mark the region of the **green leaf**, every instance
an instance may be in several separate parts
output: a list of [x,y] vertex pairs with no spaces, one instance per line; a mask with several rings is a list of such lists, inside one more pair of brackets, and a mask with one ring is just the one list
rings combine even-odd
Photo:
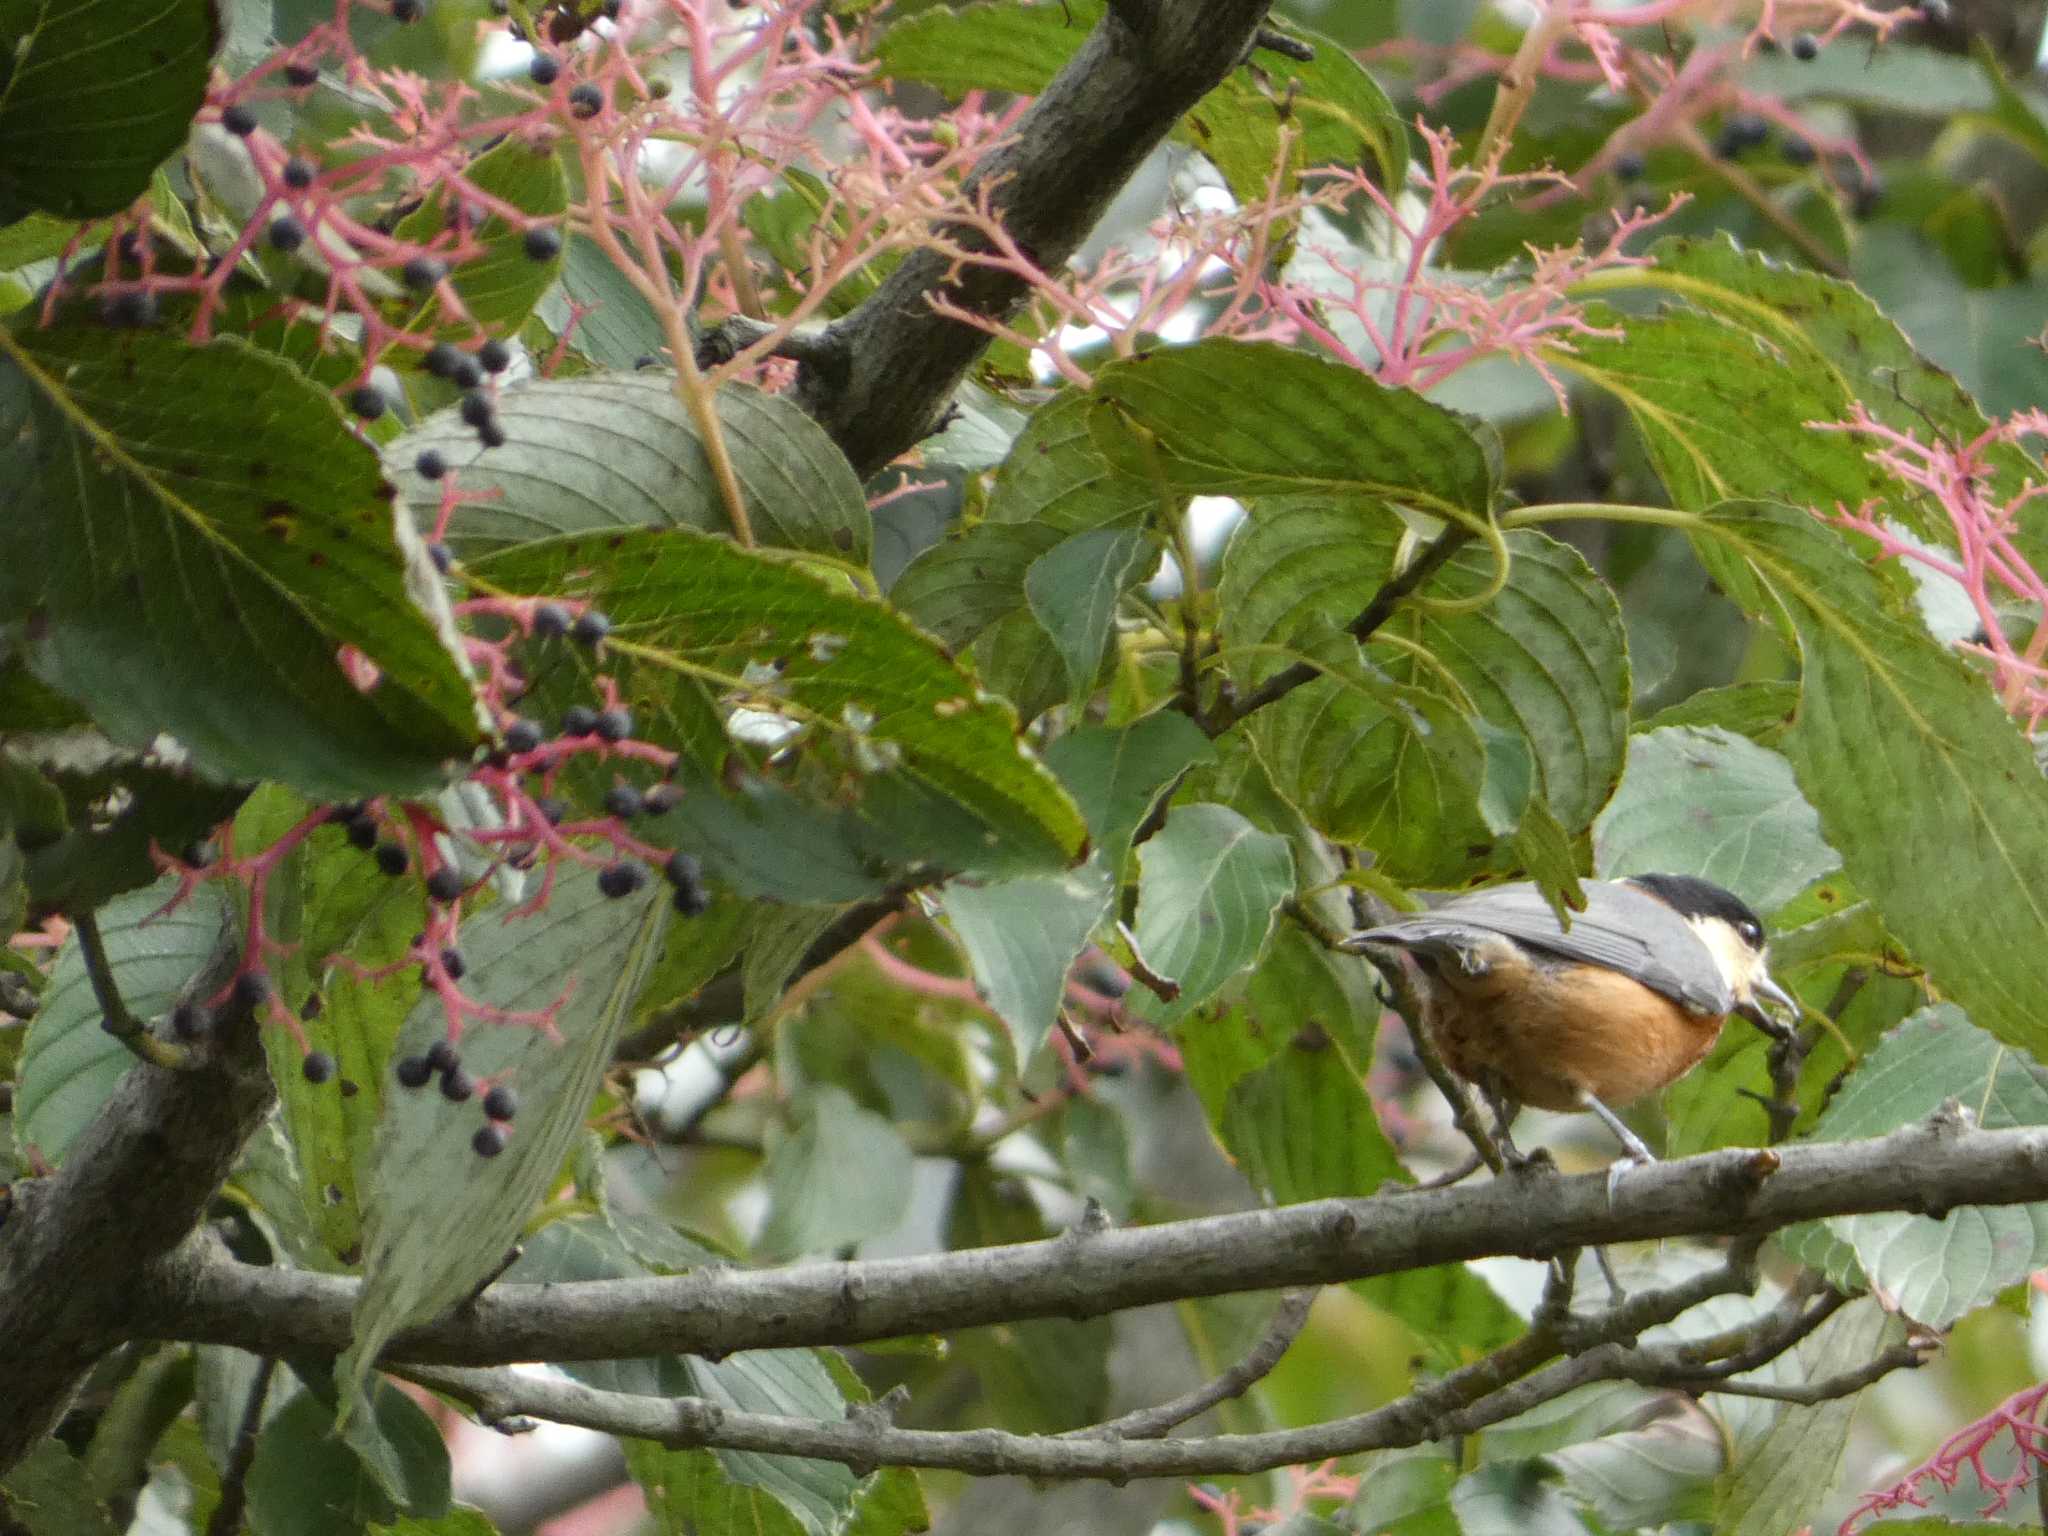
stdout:
[[1090,726],[1071,731],[1049,743],[1044,753],[1047,766],[1057,775],[1086,818],[1096,860],[1120,879],[1132,836],[1162,794],[1190,767],[1215,760],[1215,750],[1198,727],[1186,716],[1174,710],[1160,710],[1120,727]]
[[[1836,1483],[1860,1393],[1810,1406],[1767,1404],[1765,1430],[1737,1438],[1735,1460],[1716,1486],[1716,1536],[1778,1536],[1808,1525]],[[1860,1368],[1903,1335],[1903,1325],[1870,1298],[1860,1298],[1838,1312],[1771,1372],[1771,1378],[1792,1386]]]
[[566,243],[559,289],[541,300],[536,310],[542,320],[558,336],[568,327],[571,301],[587,308],[569,335],[569,348],[605,370],[633,370],[644,357],[662,358],[668,340],[659,317],[646,299],[590,238],[576,233]]
[[[9,271],[60,255],[80,233],[81,225],[77,220],[53,218],[42,214],[31,214],[0,229],[0,271]],[[89,236],[81,245],[89,246],[93,242]],[[0,39],[6,36],[5,28],[0,28]]]
[[[1810,1139],[1835,1142],[1882,1134],[1931,1114],[1950,1098],[1960,1101],[1987,1130],[2048,1125],[2048,1072],[1976,1027],[1952,1004],[1937,1004],[1914,1013],[1863,1060],[1818,1120]],[[1831,1219],[1823,1224],[1828,1233],[1851,1248],[1865,1275],[1907,1316],[1930,1328],[1943,1330],[2048,1262],[2048,1203],[1997,1207],[1961,1207],[1940,1220],[1904,1213],[1884,1213]],[[1785,1241],[1793,1252],[1808,1252],[1805,1239],[1797,1228]]]
[[[198,349],[173,335],[60,328],[0,335],[0,423],[12,445],[0,468],[16,499],[0,533],[0,610],[39,616],[23,652],[39,678],[82,703],[117,742],[143,749],[167,731],[190,750],[196,769],[222,779],[278,779],[323,797],[430,788],[467,757],[479,733],[472,696],[451,648],[409,590],[408,577],[430,582],[430,570],[368,447],[350,432],[334,403],[288,365],[228,337]],[[350,645],[380,668],[375,687],[358,690],[336,657]]]
[[1222,1138],[1253,1185],[1282,1205],[1323,1198],[1370,1196],[1388,1182],[1407,1183],[1405,1170],[1382,1132],[1356,1066],[1331,1037],[1306,1031],[1293,1038],[1270,1060],[1232,1085],[1221,1123]]
[[[53,1163],[60,1163],[76,1137],[94,1117],[136,1059],[101,1027],[101,1014],[75,940],[64,947],[37,1015],[30,1023],[19,1070],[14,1115],[15,1136]],[[117,897],[97,914],[115,983],[131,1012],[144,1021],[160,1018],[175,1004],[182,989],[214,960],[233,933],[228,902],[217,885],[202,886],[190,901],[161,917],[155,916],[176,893],[176,879],[166,878],[153,886]]]
[[1795,681],[1751,681],[1704,689],[1637,723],[1638,733],[1678,727],[1717,729],[1745,737],[1765,747],[1775,747],[1796,712],[1800,688]]
[[222,37],[214,8],[203,0],[111,0],[84,7],[61,0],[12,0],[0,13],[0,142],[8,147],[0,168],[0,226],[36,210],[76,219],[120,212],[147,188],[152,172],[185,140],[188,125],[204,99],[211,61]]
[[124,1528],[91,1492],[84,1465],[56,1438],[45,1438],[38,1443],[0,1479],[0,1505],[28,1536],[114,1536]]
[[758,1246],[763,1253],[785,1259],[812,1253],[832,1253],[894,1229],[909,1208],[912,1152],[887,1118],[859,1106],[843,1089],[821,1085],[798,1103],[796,1127],[772,1145],[765,1170],[769,1191],[768,1215]]
[[1718,508],[1706,518],[1706,534],[1746,559],[1770,587],[1796,631],[1804,665],[1800,711],[1782,744],[1828,843],[1840,853],[1848,881],[1871,898],[1887,927],[1974,1022],[2005,1042],[2041,1055],[2048,1045],[2038,1000],[2048,993],[2048,894],[2038,873],[2048,866],[2048,801],[2030,746],[1999,706],[1988,685],[1902,611],[1893,589],[1852,555],[1842,538],[1812,517],[1787,508],[1751,503]]
[[980,886],[956,880],[947,884],[941,899],[946,918],[968,953],[979,988],[1008,1029],[1018,1072],[1030,1062],[1054,1023],[1063,999],[1067,974],[1107,910],[1114,885],[1094,862],[1063,875],[1032,876]]
[[249,1471],[247,1488],[252,1525],[270,1536],[345,1536],[409,1512],[435,1519],[449,1510],[449,1466],[447,1452],[431,1420],[398,1389],[381,1380],[375,1384],[373,1410],[379,1426],[406,1447],[402,1486],[394,1491],[365,1462],[351,1441],[338,1437],[335,1408],[310,1391],[302,1391],[263,1426]]
[[[2048,360],[2039,348],[2029,346],[2029,321],[2048,307],[2048,284],[2039,270],[2021,279],[1983,287],[1967,284],[1938,246],[1917,230],[1886,223],[1862,230],[1854,250],[1852,270],[1856,280],[1933,363],[1951,371],[1987,411],[2005,414],[2032,408],[2048,393]],[[1986,456],[2000,469],[1994,488],[2000,496],[2008,495],[2023,477],[2024,458],[2012,444],[1994,444]],[[1954,542],[1933,519],[1916,519],[1911,504],[1898,508],[1920,532]],[[1967,417],[1955,421],[1939,420],[1946,442],[1969,442]],[[2003,277],[2007,259],[2005,231],[2000,229],[1993,259]],[[1926,422],[1893,424],[1926,442],[1932,434]],[[2039,539],[2027,539],[2024,546],[2038,559]]]
[[1772,913],[1842,862],[1820,835],[1818,816],[1802,796],[1786,759],[1722,729],[1667,728],[1637,734],[1631,739],[1628,771],[1620,788],[1594,824],[1595,866],[1603,878],[1655,871],[1678,871],[1710,879],[1735,892],[1759,912]]
[[1176,999],[1158,1006],[1154,1015],[1168,1022],[1181,1017],[1258,958],[1270,937],[1279,903],[1292,892],[1294,860],[1286,839],[1259,830],[1237,812],[1218,804],[1192,804],[1175,807],[1161,831],[1141,847],[1135,947],[1151,971],[1178,984]]
[[[558,535],[674,527],[726,533],[731,524],[699,432],[676,392],[674,374],[652,371],[527,381],[501,392],[498,414],[510,441],[486,452],[455,407],[437,413],[388,447],[387,462],[413,504],[438,506],[439,487],[420,478],[413,464],[421,450],[436,449],[454,469],[463,490],[496,498],[463,506],[450,523],[449,544],[467,559]],[[756,538],[769,545],[803,549],[862,564],[868,558],[872,533],[865,500],[850,466],[818,425],[790,400],[733,383],[716,396],[722,433]]]
[[989,698],[927,638],[879,603],[859,597],[792,562],[684,531],[639,530],[619,535],[556,540],[494,556],[479,567],[495,583],[528,592],[574,591],[599,603],[614,621],[612,648],[697,711],[723,711],[720,700],[738,697],[795,723],[812,749],[844,764],[837,803],[856,806],[884,836],[959,868],[1014,874],[1072,862],[1086,835],[1082,819],[1053,778],[1018,740],[1014,716],[1003,702]]
[[[460,1041],[464,1065],[475,1078],[507,1081],[523,1100],[517,1127],[499,1157],[479,1158],[470,1144],[481,1118],[456,1112],[433,1090],[391,1094],[379,1128],[367,1181],[364,1277],[354,1316],[354,1343],[336,1370],[345,1395],[359,1391],[384,1343],[400,1330],[461,1300],[500,1263],[574,1142],[659,943],[668,903],[655,894],[613,902],[598,892],[594,871],[579,867],[558,874],[546,910],[508,921],[489,913],[472,918],[464,935],[468,993],[491,1007],[531,1011],[557,1004],[558,1037],[519,1025],[476,1025]],[[400,1047],[408,1054],[422,1051],[445,1030],[439,1000],[429,996],[412,1011]]]
[[[495,336],[515,333],[564,269],[564,256],[560,251],[545,260],[533,261],[524,248],[526,229],[494,213],[469,235],[484,248],[481,255],[451,266],[448,281],[468,313],[468,321],[453,319],[429,296],[405,320],[405,328],[416,334],[465,341],[476,339],[479,331]],[[540,143],[519,134],[477,156],[462,171],[462,196],[471,189],[542,221],[559,218],[568,206],[568,180],[552,143]],[[441,182],[439,195],[401,220],[393,232],[397,239],[428,245],[449,226],[456,189],[451,182]]]
[[882,35],[874,56],[879,74],[892,79],[920,81],[954,97],[979,88],[1032,96],[1040,92],[1093,28],[1103,9],[1098,0],[1081,0],[1063,8],[1057,5],[975,4],[956,10],[932,10],[900,20]]
[[[1176,491],[1244,496],[1307,492],[1375,497],[1466,523],[1486,516],[1497,492],[1496,466],[1464,420],[1410,391],[1386,388],[1355,368],[1276,344],[1207,340],[1110,362],[1097,373],[1090,424],[1097,447],[1113,466],[1143,483],[1159,474]],[[1135,440],[1131,428],[1149,435],[1149,443]]]
[[1090,429],[1094,395],[1068,387],[1034,412],[998,471],[985,512],[988,524],[1039,525],[1065,534],[1140,520],[1158,510],[1158,493],[1148,479],[1130,479],[1119,473],[1098,448]]
[[805,1527],[769,1495],[732,1482],[724,1474],[714,1453],[704,1450],[672,1451],[651,1442],[626,1441],[627,1469],[644,1494],[654,1529],[663,1536],[803,1536]]
[[1026,570],[1022,586],[1031,610],[1057,648],[1066,667],[1070,695],[1077,703],[1085,700],[1100,672],[1112,637],[1119,598],[1149,571],[1142,557],[1156,552],[1147,538],[1137,529],[1106,527],[1072,535],[1033,561]]
[[[891,603],[954,650],[964,649],[1002,621],[1027,614],[1024,580],[1037,561],[1062,546],[1061,532],[1047,524],[983,521],[938,542],[910,562],[889,592]],[[1029,624],[1048,645],[1051,637],[1033,618]]]

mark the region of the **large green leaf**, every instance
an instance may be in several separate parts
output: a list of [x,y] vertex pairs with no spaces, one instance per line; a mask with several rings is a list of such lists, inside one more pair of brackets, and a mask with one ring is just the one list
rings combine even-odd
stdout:
[[146,190],[153,172],[184,140],[194,114],[203,102],[213,54],[222,40],[214,5],[198,0],[10,0],[0,11],[0,155],[0,226],[35,210],[75,218],[115,213]]
[[1606,877],[1654,871],[1684,872],[1712,879],[1739,895],[1759,912],[1772,913],[1841,862],[1820,836],[1818,816],[1801,795],[1786,759],[1742,737],[1714,728],[1675,727],[1640,733],[1631,738],[1627,775],[1593,827],[1596,871]]
[[1176,806],[1161,831],[1141,847],[1135,946],[1151,972],[1174,982],[1180,990],[1172,1002],[1159,1005],[1160,1018],[1180,1018],[1257,959],[1269,939],[1279,904],[1293,890],[1293,854],[1285,839],[1259,830],[1234,810],[1213,803]]
[[1059,875],[1032,876],[984,885],[951,881],[942,898],[946,917],[966,949],[980,989],[1009,1030],[1017,1069],[1024,1069],[1052,1027],[1062,1003],[1067,974],[1107,910],[1113,885],[1093,861],[1081,869]]
[[1319,356],[1267,343],[1208,340],[1181,347],[1164,348],[1108,364],[1097,374],[1090,425],[1097,445],[1112,465],[1142,482],[1158,477],[1178,491],[1246,496],[1307,492],[1372,496],[1426,512],[1468,522],[1486,516],[1496,492],[1497,468],[1464,419],[1410,391],[1384,387],[1362,372]]
[[[525,249],[526,228],[493,213],[470,236],[485,248],[481,255],[452,266],[447,280],[468,312],[469,321],[452,320],[432,299],[423,300],[406,325],[414,334],[437,335],[461,341],[476,337],[479,326],[488,335],[514,334],[562,272],[565,258],[560,249],[544,260],[534,260]],[[461,172],[465,187],[541,220],[558,219],[568,205],[569,183],[552,143],[538,143],[517,134],[473,159]],[[394,232],[396,238],[428,244],[449,225],[452,184],[444,183],[442,195],[401,220]]]
[[[435,448],[456,471],[463,491],[489,494],[495,499],[465,505],[451,523],[449,543],[467,557],[558,535],[642,527],[683,527],[725,533],[731,524],[699,432],[666,371],[532,380],[503,391],[497,413],[510,441],[486,451],[454,407],[436,414],[390,446],[388,461],[410,500],[421,506],[438,506],[439,488],[421,479],[413,465],[420,451]],[[813,551],[863,564],[868,557],[872,535],[865,499],[849,464],[815,422],[790,400],[734,383],[717,395],[721,429],[755,536],[763,543]]]
[[1195,764],[1214,760],[1214,749],[1198,727],[1183,713],[1162,709],[1120,727],[1084,727],[1061,736],[1047,746],[1044,758],[1076,801],[1088,824],[1095,856],[1105,869],[1120,877],[1133,834],[1167,786]]
[[[1840,1141],[1876,1136],[1923,1119],[1951,1098],[1960,1103],[1988,1130],[2048,1125],[2048,1071],[1972,1025],[1962,1011],[1946,1003],[1921,1009],[1887,1036],[1858,1067],[1815,1125],[1811,1140]],[[1939,1220],[1903,1212],[1836,1218],[1821,1226],[1852,1251],[1863,1273],[1902,1314],[1930,1328],[1943,1330],[2048,1262],[2048,1202],[2022,1205],[1958,1208]],[[1817,1231],[1797,1228],[1785,1239],[1789,1251],[1814,1261],[1824,1257]]]
[[256,1528],[280,1536],[344,1536],[396,1518],[402,1511],[433,1519],[450,1508],[450,1471],[447,1453],[432,1421],[401,1390],[380,1380],[373,1392],[372,1413],[388,1441],[403,1449],[404,1460],[397,1469],[405,1474],[396,1490],[365,1461],[354,1444],[336,1434],[335,1407],[310,1391],[300,1392],[263,1426],[248,1473],[249,1510]]
[[1086,832],[1081,817],[1054,779],[1019,740],[1008,706],[981,693],[932,641],[888,610],[783,558],[739,549],[728,541],[676,529],[555,540],[495,555],[478,568],[494,582],[524,592],[572,592],[596,600],[613,620],[613,654],[637,661],[646,675],[661,674],[699,717],[741,697],[794,722],[813,746],[846,766],[838,797],[934,860],[957,859],[955,867],[1010,872],[1065,865],[1078,854]]
[[[144,748],[166,731],[187,747],[198,770],[223,779],[280,779],[321,797],[430,787],[467,756],[479,733],[469,688],[449,647],[407,587],[430,568],[396,507],[372,450],[348,429],[334,403],[290,366],[228,337],[201,348],[170,335],[65,327],[0,335],[0,420],[8,446],[0,470],[13,504],[0,526],[0,611],[34,617],[23,652],[39,678],[79,701],[117,742]],[[348,645],[381,669],[374,687],[358,689],[336,657]]]
[[564,254],[560,289],[542,299],[536,309],[541,321],[558,335],[568,328],[571,301],[586,308],[570,335],[569,348],[604,369],[631,370],[644,358],[659,358],[668,342],[661,321],[647,300],[591,239],[579,233],[570,237]]
[[1137,529],[1106,527],[1072,535],[1029,565],[1022,584],[1030,609],[1059,652],[1066,669],[1070,696],[1077,705],[1084,703],[1093,688],[1113,636],[1117,606],[1122,595],[1156,563],[1157,550]]
[[905,1216],[911,1193],[912,1154],[890,1120],[857,1104],[842,1088],[822,1085],[804,1096],[797,1107],[795,1126],[772,1146],[765,1169],[769,1190],[769,1209],[758,1247],[767,1255],[787,1259],[807,1254],[830,1253],[891,1231]]
[[[62,950],[38,1015],[31,1021],[19,1069],[13,1124],[17,1138],[56,1164],[136,1062],[134,1055],[101,1027],[101,1013],[75,939]],[[156,915],[176,894],[176,881],[168,878],[111,900],[97,915],[115,983],[129,1010],[145,1022],[163,1017],[176,1002],[183,987],[210,964],[230,938],[230,911],[220,887],[208,884],[174,912]]]
[[[667,904],[654,893],[615,901],[600,894],[594,872],[580,866],[559,873],[546,909],[510,921],[491,912],[469,919],[463,945],[469,968],[463,987],[487,1005],[509,1010],[541,1010],[559,1002],[555,1035],[522,1025],[473,1025],[459,1042],[464,1065],[475,1079],[506,1082],[522,1101],[518,1123],[500,1156],[481,1158],[470,1143],[483,1118],[472,1105],[453,1105],[432,1087],[389,1093],[367,1176],[364,1278],[354,1315],[354,1343],[336,1371],[350,1397],[361,1390],[382,1347],[396,1332],[457,1302],[499,1265],[582,1129],[584,1117],[658,947]],[[418,1004],[406,1026],[401,1049],[418,1054],[446,1028],[438,997]]]
[[[1396,682],[1441,690],[1446,676],[1479,717],[1520,737],[1535,762],[1535,791],[1569,833],[1583,829],[1609,794],[1625,759],[1629,674],[1625,636],[1616,599],[1576,551],[1545,536],[1508,535],[1509,582],[1496,598],[1473,611],[1433,615],[1413,606],[1400,610],[1379,630],[1393,645],[1367,648],[1367,655]],[[1236,533],[1226,553],[1221,592],[1227,643],[1233,648],[1293,644],[1353,620],[1392,573],[1404,526],[1384,505],[1370,500],[1301,496],[1263,500]],[[1493,584],[1495,556],[1482,547],[1466,546],[1421,588],[1424,598],[1470,598]],[[1255,682],[1282,668],[1290,658],[1252,652],[1241,662],[1241,675]],[[1308,778],[1320,777],[1335,765],[1318,759],[1302,765]]]
[[1853,886],[1869,896],[1889,929],[1946,995],[2000,1040],[2038,1054],[2048,1053],[2048,1031],[2038,1002],[2048,991],[2048,801],[2030,745],[1998,704],[1987,682],[1930,638],[1889,584],[1855,557],[1842,537],[1810,515],[1780,506],[1747,502],[1718,508],[1704,520],[1707,537],[1746,559],[1774,594],[1797,634],[1803,662],[1801,703],[1782,746]]

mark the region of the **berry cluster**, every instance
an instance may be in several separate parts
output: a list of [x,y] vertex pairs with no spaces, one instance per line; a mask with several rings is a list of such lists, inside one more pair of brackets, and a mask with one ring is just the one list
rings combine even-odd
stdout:
[[[403,1057],[395,1064],[394,1075],[401,1086],[409,1090],[421,1089],[438,1076],[441,1095],[451,1103],[463,1103],[475,1096],[480,1084],[464,1067],[452,1041],[445,1037],[435,1042],[425,1054]],[[505,1149],[518,1106],[517,1094],[508,1086],[499,1082],[485,1087],[481,1105],[486,1121],[472,1137],[472,1147],[481,1157],[494,1157]]]

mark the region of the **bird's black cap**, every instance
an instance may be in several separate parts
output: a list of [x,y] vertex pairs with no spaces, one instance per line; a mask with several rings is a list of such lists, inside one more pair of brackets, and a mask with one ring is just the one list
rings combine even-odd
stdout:
[[1764,933],[1763,923],[1757,913],[1732,892],[1717,884],[1697,877],[1664,873],[1627,876],[1627,881],[1661,900],[1685,918],[1710,917],[1725,920],[1750,945],[1761,949]]

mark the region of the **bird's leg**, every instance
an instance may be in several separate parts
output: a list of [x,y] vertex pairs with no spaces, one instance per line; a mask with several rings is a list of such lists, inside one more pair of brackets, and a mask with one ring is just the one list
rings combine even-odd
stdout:
[[1620,1141],[1624,1149],[1624,1156],[1609,1166],[1607,1185],[1610,1202],[1618,1189],[1621,1179],[1632,1166],[1656,1163],[1657,1158],[1623,1121],[1596,1096],[1588,1090],[1580,1089],[1577,1099],[1583,1108],[1595,1114]]
[[1478,1084],[1482,1096],[1494,1117],[1493,1136],[1508,1169],[1517,1170],[1528,1168],[1538,1161],[1537,1157],[1521,1152],[1511,1138],[1511,1125],[1521,1106],[1490,1076]]

